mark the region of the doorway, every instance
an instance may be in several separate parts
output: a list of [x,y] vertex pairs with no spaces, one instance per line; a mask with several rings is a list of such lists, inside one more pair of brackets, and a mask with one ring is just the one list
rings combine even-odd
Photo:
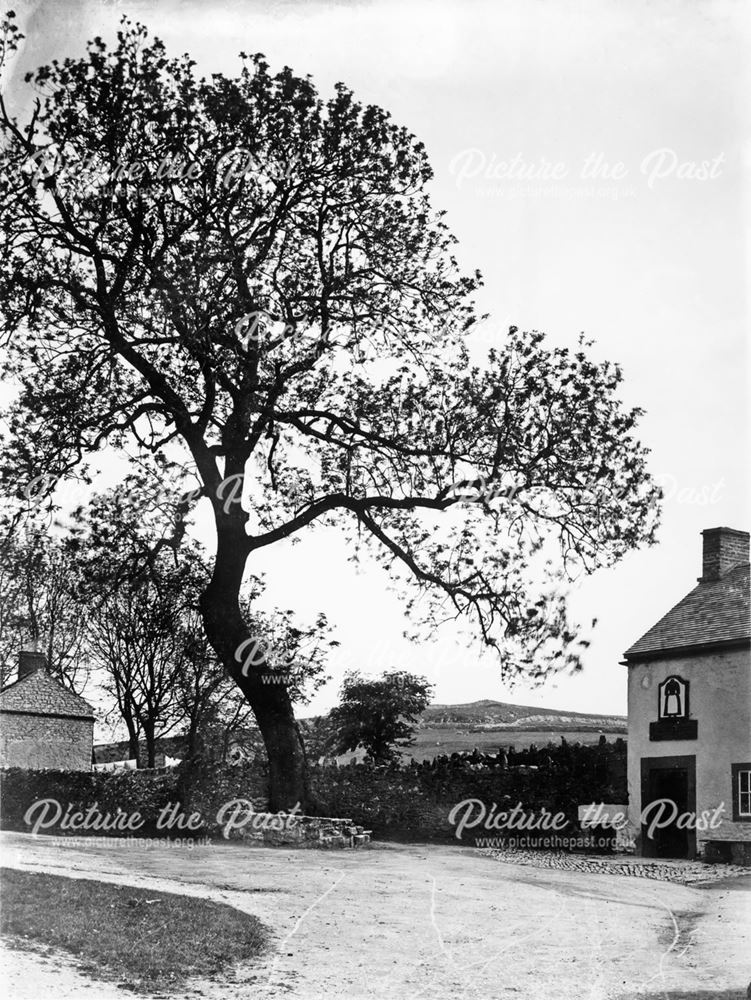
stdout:
[[[695,756],[641,758],[641,786],[642,816],[649,805],[659,800],[667,800],[675,805],[674,816],[670,822],[652,831],[652,837],[647,836],[648,824],[642,823],[642,854],[647,857],[670,858],[694,858],[696,854],[696,838],[694,829],[680,828],[677,824],[677,817],[696,812]],[[664,814],[664,822],[671,818],[667,805]]]

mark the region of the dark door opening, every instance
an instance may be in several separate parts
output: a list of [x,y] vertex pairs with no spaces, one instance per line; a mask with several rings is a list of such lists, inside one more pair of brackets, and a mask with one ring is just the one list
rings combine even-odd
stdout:
[[664,858],[694,858],[696,853],[695,830],[686,828],[684,818],[682,827],[677,826],[679,818],[695,812],[695,758],[691,756],[670,758],[651,758],[642,760],[642,808],[643,818],[654,819],[660,807],[647,808],[658,800],[667,800],[659,827],[652,830],[652,836],[648,837],[649,823],[642,823],[642,853],[646,856]]

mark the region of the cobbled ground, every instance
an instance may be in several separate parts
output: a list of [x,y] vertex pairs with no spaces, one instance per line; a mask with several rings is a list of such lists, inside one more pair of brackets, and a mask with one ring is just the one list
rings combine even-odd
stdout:
[[529,851],[493,848],[489,849],[479,849],[480,853],[490,856],[499,862],[535,867],[626,876],[672,882],[686,885],[708,882],[749,874],[748,868],[730,864],[709,864],[698,861],[643,861],[638,859],[572,855],[559,852],[541,851]]

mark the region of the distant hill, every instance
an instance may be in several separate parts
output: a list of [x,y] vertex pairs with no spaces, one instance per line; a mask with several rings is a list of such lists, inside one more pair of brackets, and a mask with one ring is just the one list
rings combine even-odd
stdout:
[[544,708],[537,706],[523,706],[491,700],[481,700],[465,704],[431,705],[421,714],[420,727],[435,729],[446,728],[507,730],[537,730],[570,731],[603,730],[611,732],[626,732],[626,718],[622,716],[601,715]]

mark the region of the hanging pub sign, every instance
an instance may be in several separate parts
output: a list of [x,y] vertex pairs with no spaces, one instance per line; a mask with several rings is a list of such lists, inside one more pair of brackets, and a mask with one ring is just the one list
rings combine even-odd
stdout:
[[689,718],[689,682],[676,675],[670,675],[657,686],[657,721],[650,724],[650,741],[697,739],[697,720]]

